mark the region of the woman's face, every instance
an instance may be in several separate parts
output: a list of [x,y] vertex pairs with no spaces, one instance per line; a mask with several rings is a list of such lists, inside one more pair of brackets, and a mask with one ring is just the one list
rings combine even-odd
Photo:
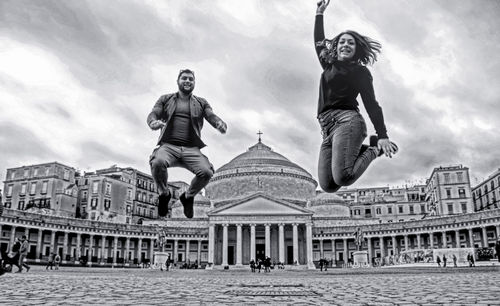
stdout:
[[351,61],[353,58],[355,54],[356,50],[356,43],[354,37],[351,35],[346,33],[346,34],[341,35],[338,41],[337,48],[337,59],[340,61]]

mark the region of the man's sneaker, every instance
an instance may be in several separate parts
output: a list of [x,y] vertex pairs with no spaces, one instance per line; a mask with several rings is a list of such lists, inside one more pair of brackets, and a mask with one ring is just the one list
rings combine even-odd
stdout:
[[194,213],[193,208],[194,201],[194,197],[190,198],[188,198],[184,195],[186,194],[184,192],[179,198],[184,208],[184,215],[188,218],[193,218]]
[[161,194],[159,197],[158,211],[158,215],[161,217],[165,217],[168,213],[168,207],[171,197],[170,191],[168,194]]
[[30,268],[31,267],[27,267],[26,270],[26,272],[29,272]]

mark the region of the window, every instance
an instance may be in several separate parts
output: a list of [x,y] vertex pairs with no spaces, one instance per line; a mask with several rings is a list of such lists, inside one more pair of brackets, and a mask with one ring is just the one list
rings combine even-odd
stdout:
[[387,210],[388,208],[388,214],[392,214],[392,207],[388,207]]
[[414,214],[414,207],[415,206],[411,205],[409,207],[409,212],[410,214]]
[[126,212],[128,215],[131,211],[131,207],[132,206],[128,205],[126,207]]
[[10,202],[5,202],[5,208],[11,208],[11,202],[9,201]]
[[381,209],[382,208],[378,207],[376,209],[376,214],[379,214],[377,215],[381,214]]
[[[10,176],[11,178],[11,180],[15,178],[15,171],[12,171]],[[500,181],[500,176],[499,179]]]
[[467,211],[467,203],[462,202],[461,205],[462,213],[466,213]]
[[36,182],[32,182],[34,183],[31,183],[30,192],[31,195],[34,195],[36,192]]
[[465,189],[463,188],[459,188],[458,192],[459,196],[459,198],[466,198]]
[[463,182],[463,174],[464,173],[460,172],[455,173],[457,174],[457,181],[459,182]]
[[69,180],[69,171],[68,169],[64,169],[63,175],[63,179],[65,180]]
[[42,188],[41,192],[42,194],[46,194],[47,193],[48,185],[48,181],[43,181],[42,184]]
[[111,183],[106,183],[105,193],[106,195],[110,195],[111,193]]
[[98,205],[98,199],[96,198],[92,198],[91,201],[91,208],[95,209]]
[[29,169],[24,169],[24,172],[23,177],[26,178],[28,177],[29,173]]
[[111,200],[109,199],[105,199],[104,202],[104,209],[107,211],[109,211],[111,204]]
[[34,169],[34,174],[32,174],[36,177],[38,174],[39,169],[37,168]]
[[94,212],[93,211],[90,215],[90,219],[93,220],[96,218],[96,213]]
[[420,207],[420,209],[421,213],[425,213],[425,204],[421,204]]
[[88,192],[87,191],[83,191],[82,194],[82,201],[85,202],[87,201]]
[[153,218],[154,216],[154,211],[152,208],[150,211],[150,218]]
[[447,205],[448,209],[448,213],[450,214],[453,214],[453,204],[449,204]]
[[444,179],[445,183],[450,183],[450,174],[448,173],[444,173]]
[[92,193],[96,194],[97,193],[98,193],[99,182],[98,181],[94,181],[93,183],[92,181]]
[[48,176],[49,176],[50,172],[50,167],[47,167],[45,170],[45,175]]
[[495,185],[494,186],[494,182],[492,179],[491,184],[492,185],[490,185],[492,190],[493,190]]
[[22,200],[18,202],[18,210],[24,210],[25,202],[26,201]]
[[451,190],[450,189],[446,189],[446,194],[447,198],[451,198]]
[[402,214],[403,212],[403,206],[399,206],[398,209],[399,209],[399,213]]
[[23,195],[27,194],[26,193],[26,190],[27,184],[25,183],[24,182],[21,186],[21,190],[20,194]]
[[11,197],[12,195],[13,185],[10,185],[7,187],[7,191],[6,195],[7,197]]
[[127,198],[128,200],[132,200],[132,189],[128,189],[127,192]]

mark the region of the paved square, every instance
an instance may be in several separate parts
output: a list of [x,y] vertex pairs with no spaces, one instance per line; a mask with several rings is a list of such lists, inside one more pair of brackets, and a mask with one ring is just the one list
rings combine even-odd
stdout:
[[156,270],[63,267],[59,270],[46,271],[42,266],[33,266],[29,273],[9,273],[0,277],[0,305],[188,305],[266,304],[279,305],[295,304],[304,305],[392,305],[396,304],[417,305],[438,305],[489,304],[500,305],[500,267],[452,268],[423,267],[372,269],[359,270],[353,269],[331,269],[326,272],[298,270],[274,270],[270,273],[252,273],[248,271],[225,270],[175,270],[167,272]]

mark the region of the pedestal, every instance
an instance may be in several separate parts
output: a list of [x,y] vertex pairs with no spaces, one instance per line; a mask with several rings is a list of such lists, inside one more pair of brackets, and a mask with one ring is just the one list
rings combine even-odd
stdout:
[[156,267],[162,267],[166,268],[165,263],[168,258],[169,253],[165,252],[154,252],[154,264],[152,264]]
[[353,252],[353,267],[357,268],[362,267],[369,267],[370,265],[368,261],[368,252],[366,251],[355,251],[357,252]]

